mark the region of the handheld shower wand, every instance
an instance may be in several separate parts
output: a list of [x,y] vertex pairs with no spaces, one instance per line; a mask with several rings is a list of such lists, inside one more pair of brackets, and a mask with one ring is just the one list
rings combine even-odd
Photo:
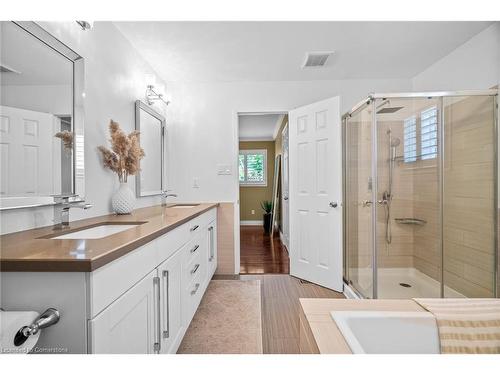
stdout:
[[393,171],[397,155],[396,154],[397,148],[400,144],[400,139],[396,137],[393,138],[391,128],[387,132],[389,139],[389,154],[388,152],[389,174],[388,189],[383,192],[382,199],[378,202],[384,205],[384,209],[386,222],[386,231],[385,235],[387,244],[389,244],[392,242],[391,221],[390,223],[391,213],[391,204],[393,196],[392,192],[393,176]]

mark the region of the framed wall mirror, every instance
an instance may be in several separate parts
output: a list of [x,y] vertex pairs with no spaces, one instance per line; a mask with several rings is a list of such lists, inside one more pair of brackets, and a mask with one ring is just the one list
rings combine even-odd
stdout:
[[38,206],[54,204],[54,196],[74,196],[76,200],[84,199],[85,194],[84,151],[84,110],[83,106],[84,80],[84,59],[34,22],[0,22],[0,151],[1,165],[0,188],[0,210]]
[[136,178],[136,193],[137,197],[160,195],[165,189],[165,173],[164,169],[165,143],[165,118],[160,114],[144,103],[137,99],[135,106],[135,114],[136,128],[140,133],[140,143],[145,152],[145,156],[140,163],[140,170]]

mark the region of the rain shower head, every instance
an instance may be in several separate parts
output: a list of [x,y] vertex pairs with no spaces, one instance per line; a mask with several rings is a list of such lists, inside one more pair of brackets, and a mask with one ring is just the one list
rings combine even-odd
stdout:
[[398,111],[403,108],[405,108],[401,106],[399,107],[389,107],[381,108],[388,104],[390,105],[390,100],[386,99],[378,106],[377,107],[377,114],[387,114],[394,113]]
[[383,108],[377,111],[377,114],[387,114],[394,113],[400,110],[405,107],[385,107],[387,108]]

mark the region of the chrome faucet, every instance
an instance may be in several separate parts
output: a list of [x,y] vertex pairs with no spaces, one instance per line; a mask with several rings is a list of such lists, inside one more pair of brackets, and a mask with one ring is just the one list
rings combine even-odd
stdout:
[[172,190],[167,190],[162,192],[162,206],[166,206],[167,204],[167,198],[171,196],[172,197],[177,197],[177,194],[172,193],[168,193]]
[[93,206],[90,204],[86,204],[80,197],[76,196],[59,196],[54,198],[55,202],[54,209],[54,221],[55,227],[65,227],[69,226],[69,214],[70,208],[80,208],[85,210],[90,208]]

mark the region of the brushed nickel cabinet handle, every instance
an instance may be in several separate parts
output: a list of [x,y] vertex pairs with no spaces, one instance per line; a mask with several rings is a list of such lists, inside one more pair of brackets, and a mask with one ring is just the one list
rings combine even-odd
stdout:
[[196,282],[195,287],[190,293],[191,295],[195,295],[197,292],[200,286],[200,285],[201,284],[197,283]]
[[199,225],[197,225],[193,226],[190,230],[191,232],[196,231],[199,227]]
[[159,283],[160,283],[159,277],[155,276],[153,279],[154,301],[155,311],[155,317],[154,321],[155,325],[154,334],[154,343],[153,347],[155,352],[159,353],[161,348],[161,344],[160,340],[161,334],[160,313],[160,287]]
[[210,262],[214,260],[215,255],[214,254],[214,235],[213,230],[214,232],[214,227],[212,226],[208,228],[209,234],[209,243],[210,241],[209,248],[209,260]]
[[201,264],[196,264],[192,270],[190,271],[191,275],[195,274],[197,271],[200,265]]
[[166,322],[164,322],[165,330],[163,330],[163,338],[169,338],[169,323],[170,319],[169,306],[169,272],[168,270],[164,270],[162,274],[164,283],[164,303]]
[[192,253],[196,252],[199,247],[199,245],[195,245],[190,251],[190,253]]

